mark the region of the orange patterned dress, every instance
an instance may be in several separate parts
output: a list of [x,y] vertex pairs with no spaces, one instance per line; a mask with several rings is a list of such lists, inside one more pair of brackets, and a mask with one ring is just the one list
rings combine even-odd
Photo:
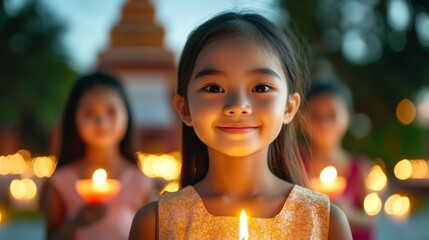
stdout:
[[[200,196],[192,186],[188,186],[174,193],[165,193],[160,196],[158,209],[159,239],[163,240],[168,239],[237,239],[239,230],[239,217],[225,216],[214,216],[208,213]],[[329,215],[330,203],[328,197],[305,188],[295,185],[287,198],[281,211],[273,218],[248,218],[249,239],[290,239],[299,240],[303,239],[322,240],[328,239],[329,223]]]

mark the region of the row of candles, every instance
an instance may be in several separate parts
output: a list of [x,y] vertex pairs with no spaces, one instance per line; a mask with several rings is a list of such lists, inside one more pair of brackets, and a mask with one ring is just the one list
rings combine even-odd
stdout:
[[[143,173],[152,178],[163,178],[169,182],[163,190],[173,192],[178,190],[177,180],[179,176],[180,164],[179,165],[180,154],[176,152],[175,153],[159,155],[138,153],[136,155],[138,159],[139,166]],[[29,153],[24,150],[13,155],[5,156],[0,156],[0,175],[15,174],[28,175],[29,169],[33,167],[33,173],[39,177],[50,177],[54,171],[56,163],[54,157],[38,157],[28,160]],[[109,179],[107,173],[104,169],[97,169],[94,173],[91,179],[84,179],[76,181],[76,190],[88,203],[93,204],[108,201],[116,196],[121,187],[119,180]],[[387,177],[382,168],[378,165],[374,165],[371,169],[366,179],[366,187],[373,192],[367,195],[364,201],[364,206],[365,210],[368,215],[374,215],[378,214],[382,206],[382,201],[378,193],[384,190],[387,185]],[[311,179],[310,186],[313,190],[324,193],[334,198],[342,194],[346,187],[347,183],[346,179],[342,176],[338,176],[335,167],[329,166],[321,171],[320,177]],[[410,178],[429,178],[429,165],[427,161],[423,160],[407,160],[405,159],[398,162],[395,167],[395,176],[399,179],[404,180]],[[17,199],[30,199],[35,197],[37,193],[37,186],[29,177],[23,177],[25,178],[13,180],[10,185],[10,191],[12,196]],[[397,194],[394,194],[385,201],[385,212],[389,215],[398,217],[405,216],[409,211],[410,205],[410,201],[408,197]],[[240,218],[239,239],[248,239],[248,230],[246,213],[243,209]]]

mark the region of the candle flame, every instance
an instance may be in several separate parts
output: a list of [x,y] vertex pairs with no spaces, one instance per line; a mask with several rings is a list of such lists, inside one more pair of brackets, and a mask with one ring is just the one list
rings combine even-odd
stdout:
[[335,167],[333,166],[329,166],[325,168],[324,168],[320,174],[320,178],[321,182],[325,183],[325,184],[334,182],[337,177],[337,171]]
[[241,212],[240,221],[239,238],[239,240],[247,240],[248,238],[248,229],[247,216],[245,211],[244,208]]
[[98,169],[93,173],[92,180],[93,182],[98,185],[104,185],[106,183],[107,175],[106,171],[103,169]]

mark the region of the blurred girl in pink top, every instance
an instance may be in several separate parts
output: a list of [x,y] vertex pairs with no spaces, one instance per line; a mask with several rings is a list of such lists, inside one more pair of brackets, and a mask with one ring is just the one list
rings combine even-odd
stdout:
[[[47,239],[113,239],[127,239],[133,217],[138,209],[153,198],[152,181],[143,175],[137,166],[132,141],[132,117],[124,89],[120,81],[113,76],[102,72],[95,72],[79,79],[75,84],[68,99],[63,117],[61,145],[57,168],[53,176],[45,185],[41,197],[41,207],[46,221],[47,233]],[[79,179],[90,179],[94,171],[99,168],[105,169],[109,177],[120,181],[122,187],[117,196],[109,202],[98,204],[89,204],[79,196],[75,188],[75,182]]]
[[349,126],[350,120],[353,110],[353,104],[351,92],[344,83],[334,77],[316,78],[312,81],[310,90],[307,95],[307,105],[304,111],[307,121],[303,128],[310,141],[309,148],[303,151],[303,157],[306,169],[310,177],[318,177],[321,171],[328,166],[333,166],[337,169],[338,173],[346,178],[347,185],[342,195],[332,200],[344,211],[349,221],[351,227],[354,240],[366,240],[371,239],[371,229],[374,223],[374,218],[367,215],[363,209],[363,201],[367,193],[365,185],[365,179],[370,163],[366,157],[359,155],[349,153],[342,146],[342,140]]

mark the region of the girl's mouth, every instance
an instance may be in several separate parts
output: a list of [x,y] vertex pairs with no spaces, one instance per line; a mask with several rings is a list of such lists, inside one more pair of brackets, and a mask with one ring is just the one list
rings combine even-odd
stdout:
[[255,126],[230,126],[226,127],[226,126],[224,127],[217,127],[222,131],[228,133],[237,134],[241,134],[251,132],[259,128]]

